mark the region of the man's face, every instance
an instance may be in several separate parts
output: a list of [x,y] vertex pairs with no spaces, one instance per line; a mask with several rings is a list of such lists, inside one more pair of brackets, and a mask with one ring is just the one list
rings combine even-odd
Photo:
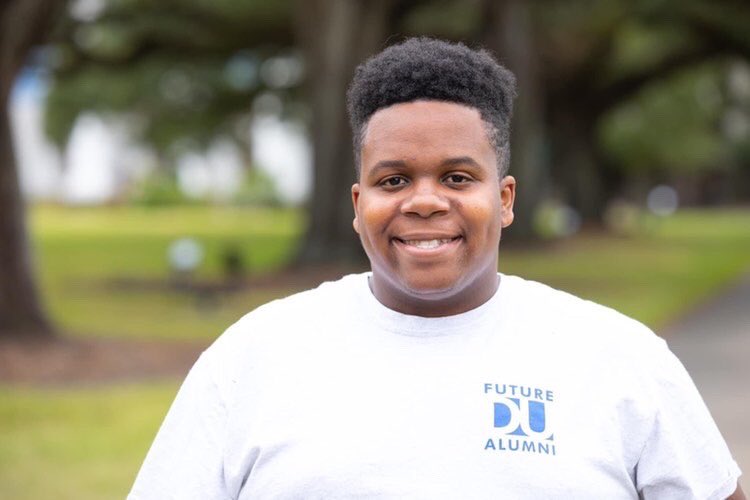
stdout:
[[509,176],[499,180],[496,156],[480,114],[476,109],[458,104],[439,101],[416,101],[383,108],[370,118],[362,144],[360,181],[351,188],[355,214],[354,227],[370,260],[373,274],[371,286],[376,297],[386,306],[405,313],[426,316],[443,316],[468,311],[489,299],[496,289],[498,251],[501,229],[512,223],[515,180]]

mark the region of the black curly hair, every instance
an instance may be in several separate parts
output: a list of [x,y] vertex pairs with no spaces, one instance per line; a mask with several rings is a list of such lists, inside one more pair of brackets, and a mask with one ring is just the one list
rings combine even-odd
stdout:
[[515,76],[503,67],[485,50],[474,50],[462,44],[422,37],[408,39],[401,43],[388,47],[359,66],[347,92],[347,107],[353,134],[356,171],[359,176],[361,146],[369,119],[378,110],[394,104],[420,100],[436,100],[453,102],[469,106],[478,110],[487,127],[489,139],[496,151],[499,172],[501,177],[506,174],[509,166],[509,146],[510,122],[516,90]]

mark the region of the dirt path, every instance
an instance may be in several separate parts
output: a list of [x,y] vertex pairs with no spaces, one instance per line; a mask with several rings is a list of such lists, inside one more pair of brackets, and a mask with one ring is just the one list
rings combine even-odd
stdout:
[[100,385],[114,382],[148,380],[169,377],[177,379],[183,378],[198,356],[207,345],[207,341],[156,341],[123,339],[62,337],[52,341],[0,341],[0,382],[19,386],[77,386]]
[[[63,335],[52,341],[16,341],[0,339],[0,384],[8,384],[16,386],[62,386],[69,387],[93,385],[103,385],[114,382],[146,380],[168,377],[182,380],[199,355],[209,345],[210,340],[198,341],[170,340],[138,340],[101,337],[83,337],[76,335]],[[195,291],[250,287],[256,289],[263,288],[302,289],[313,287],[324,281],[336,279],[345,274],[364,271],[364,267],[338,264],[329,266],[314,266],[302,269],[290,268],[263,275],[254,276],[243,281],[229,284],[203,283],[192,283],[188,285]],[[171,289],[176,284],[161,280],[146,281],[124,279],[108,285],[138,290]]]
[[742,482],[746,491],[750,488],[750,435],[747,428],[750,424],[750,273],[748,273],[740,281],[683,318],[663,332],[671,348],[684,364],[696,384],[744,474]]

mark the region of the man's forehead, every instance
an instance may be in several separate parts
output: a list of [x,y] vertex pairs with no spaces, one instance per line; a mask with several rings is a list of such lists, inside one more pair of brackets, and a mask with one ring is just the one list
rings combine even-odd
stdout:
[[363,142],[378,141],[385,139],[396,139],[402,135],[412,136],[420,133],[439,133],[447,128],[455,133],[464,130],[469,133],[479,129],[484,125],[479,111],[468,106],[451,102],[441,101],[419,101],[395,104],[378,110],[369,120],[363,134]]
[[400,154],[410,154],[418,157],[425,149],[443,148],[452,150],[451,156],[456,156],[460,150],[483,151],[492,150],[481,115],[476,109],[457,103],[442,101],[413,101],[406,103],[400,103],[378,110],[370,119],[364,131],[362,139],[362,156]]
[[444,116],[453,116],[458,119],[466,117],[481,120],[481,114],[478,109],[462,103],[451,101],[446,101],[430,99],[421,99],[393,104],[381,108],[374,112],[367,121],[366,127],[385,121],[393,120],[395,115],[402,120],[404,113],[415,117],[436,118],[440,118]]

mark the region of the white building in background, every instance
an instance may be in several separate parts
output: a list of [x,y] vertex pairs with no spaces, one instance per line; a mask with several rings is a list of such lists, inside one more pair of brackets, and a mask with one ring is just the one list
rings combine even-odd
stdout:
[[253,162],[270,175],[282,200],[294,204],[299,204],[305,201],[311,195],[312,181],[312,166],[313,160],[310,142],[302,126],[292,123],[284,122],[273,116],[263,116],[255,119],[251,131],[251,137],[253,148]]
[[[43,103],[47,89],[44,80],[32,72],[26,72],[17,81],[11,96],[10,109],[12,128],[23,193],[31,200],[60,202],[74,204],[102,204],[117,198],[130,183],[150,173],[158,165],[153,155],[130,142],[124,126],[88,113],[80,116],[75,125],[65,152],[61,153],[44,135],[43,120]],[[251,130],[253,162],[273,178],[281,200],[291,204],[300,204],[306,200],[311,190],[312,151],[302,127],[265,115],[254,121]],[[178,164],[178,181],[181,189],[189,196],[219,200],[229,199],[241,186],[244,173],[241,156],[233,144],[218,141],[207,153],[186,155]]]
[[73,204],[98,204],[107,202],[116,196],[120,186],[118,182],[118,161],[127,145],[126,138],[94,114],[84,114],[78,118],[72,132],[64,155],[65,167],[62,183],[61,201]]
[[26,73],[18,79],[11,95],[9,106],[12,133],[22,190],[31,199],[59,199],[62,194],[62,160],[59,152],[44,136],[42,103],[46,90],[40,79]]

